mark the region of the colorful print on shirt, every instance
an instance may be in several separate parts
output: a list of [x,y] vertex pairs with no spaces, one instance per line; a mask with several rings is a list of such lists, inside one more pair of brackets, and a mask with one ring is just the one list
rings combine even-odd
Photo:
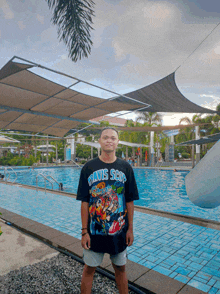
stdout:
[[90,222],[90,231],[92,235],[115,235],[121,231],[125,225],[125,217],[127,213],[124,195],[125,187],[124,189],[124,184],[127,180],[125,175],[123,172],[113,169],[110,170],[108,175],[108,169],[101,169],[92,173],[88,179],[88,182],[91,188],[90,191],[90,195],[91,195],[89,204]]

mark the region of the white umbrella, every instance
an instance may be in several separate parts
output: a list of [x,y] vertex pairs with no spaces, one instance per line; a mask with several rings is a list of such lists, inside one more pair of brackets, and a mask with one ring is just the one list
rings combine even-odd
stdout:
[[3,136],[0,136],[0,142],[1,144],[6,143],[20,143],[20,141],[7,137]]

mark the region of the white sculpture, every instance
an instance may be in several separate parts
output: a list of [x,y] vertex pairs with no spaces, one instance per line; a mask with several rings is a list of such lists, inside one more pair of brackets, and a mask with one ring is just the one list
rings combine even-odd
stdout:
[[192,170],[185,178],[185,182],[187,194],[190,200],[196,205],[203,208],[214,208],[220,205],[220,139],[208,152]]

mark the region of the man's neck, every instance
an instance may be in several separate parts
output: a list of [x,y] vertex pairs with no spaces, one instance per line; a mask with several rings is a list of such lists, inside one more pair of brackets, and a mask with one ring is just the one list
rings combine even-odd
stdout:
[[113,152],[107,153],[102,151],[100,156],[99,157],[100,160],[106,163],[113,163],[117,158],[115,154],[115,152]]

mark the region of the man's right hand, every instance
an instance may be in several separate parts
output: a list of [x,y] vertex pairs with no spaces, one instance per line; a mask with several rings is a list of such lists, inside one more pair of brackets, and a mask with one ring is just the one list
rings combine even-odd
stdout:
[[90,250],[90,237],[88,233],[86,234],[83,236],[82,235],[81,244],[83,248],[88,250],[89,248]]

